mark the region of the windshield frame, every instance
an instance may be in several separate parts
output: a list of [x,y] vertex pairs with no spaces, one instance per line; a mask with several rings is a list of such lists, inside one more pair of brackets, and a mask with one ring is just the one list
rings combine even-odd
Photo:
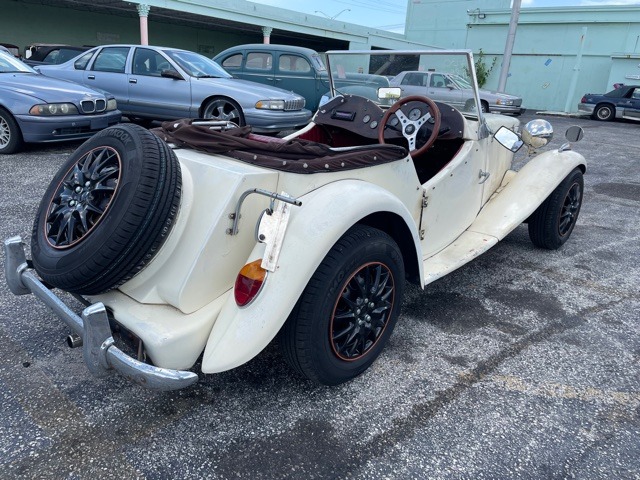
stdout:
[[333,97],[340,94],[336,86],[332,69],[332,58],[337,56],[364,55],[372,56],[379,55],[396,55],[419,56],[425,55],[432,56],[457,56],[466,57],[466,63],[465,67],[469,73],[469,78],[473,92],[473,96],[476,104],[476,108],[474,112],[462,112],[466,117],[477,118],[483,125],[485,122],[483,113],[479,107],[481,103],[479,94],[479,90],[473,55],[472,51],[467,49],[457,49],[437,50],[417,49],[415,50],[330,50],[325,53],[327,73],[329,78],[330,96]]

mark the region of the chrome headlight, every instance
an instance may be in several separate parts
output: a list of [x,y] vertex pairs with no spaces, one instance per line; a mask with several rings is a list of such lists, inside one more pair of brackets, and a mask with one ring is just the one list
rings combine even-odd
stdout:
[[522,132],[522,138],[525,143],[526,144],[533,148],[541,148],[548,144],[553,139],[553,127],[548,121],[541,119],[535,119],[526,124]]
[[78,110],[74,104],[68,103],[54,103],[50,104],[46,104],[36,105],[29,110],[29,114],[39,116],[53,116],[74,115],[78,115]]
[[514,104],[514,101],[512,100],[497,99],[496,104],[499,105],[503,105],[510,106]]
[[262,100],[255,103],[255,108],[259,109],[276,110],[285,110],[285,100]]
[[112,111],[117,109],[117,103],[116,99],[109,99],[107,102],[106,112],[107,111]]

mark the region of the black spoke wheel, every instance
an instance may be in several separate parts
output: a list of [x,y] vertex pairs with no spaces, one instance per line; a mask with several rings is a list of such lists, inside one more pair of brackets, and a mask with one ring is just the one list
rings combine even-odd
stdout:
[[105,215],[116,193],[122,168],[120,156],[115,148],[107,147],[99,147],[90,151],[79,160],[66,174],[52,198],[47,209],[48,214],[46,220],[46,239],[51,247],[61,249],[72,247],[88,235]]
[[81,145],[69,158],[54,177],[39,206],[32,233],[31,250],[34,267],[42,279],[51,285],[70,292],[89,295],[100,293],[119,286],[131,278],[149,263],[168,236],[178,211],[181,192],[181,174],[178,160],[168,145],[151,132],[134,124],[120,124],[103,130]]
[[314,382],[329,385],[336,385],[349,380],[365,371],[381,353],[393,330],[399,314],[404,285],[404,265],[400,250],[392,238],[380,230],[362,225],[355,225],[342,236],[329,252],[310,280],[280,333],[280,343],[285,358],[294,369]]
[[366,355],[381,337],[387,325],[393,308],[395,288],[393,275],[388,267],[381,263],[376,262],[365,265],[347,280],[342,293],[337,300],[330,323],[330,332],[332,348],[337,357],[346,361],[354,361]]
[[582,203],[584,186],[583,175],[580,169],[574,169],[538,208],[529,219],[528,226],[530,238],[536,246],[548,249],[557,249],[565,243],[571,234],[576,224]]

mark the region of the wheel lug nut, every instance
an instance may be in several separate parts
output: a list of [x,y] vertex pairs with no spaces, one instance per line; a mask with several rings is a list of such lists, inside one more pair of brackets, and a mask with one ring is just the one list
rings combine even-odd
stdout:
[[361,311],[361,309],[357,309],[356,311],[356,315],[360,315]]
[[82,191],[82,187],[81,186],[77,186],[75,189],[76,194],[77,193],[80,193]]
[[86,181],[85,183],[85,187],[89,187],[91,184],[91,182],[90,181]]
[[369,304],[369,308],[374,308],[375,306],[374,302],[370,302]]
[[73,206],[77,203],[73,200],[71,200],[69,203],[70,206]]
[[364,319],[366,322],[370,322],[371,320],[371,316],[369,315],[365,315]]

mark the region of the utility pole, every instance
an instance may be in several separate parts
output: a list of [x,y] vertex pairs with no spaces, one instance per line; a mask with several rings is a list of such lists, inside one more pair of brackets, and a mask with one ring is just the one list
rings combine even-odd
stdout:
[[516,32],[521,6],[521,0],[513,0],[512,11],[504,54],[503,56],[502,67],[500,74],[498,88],[498,92],[504,92],[509,71],[513,48],[515,41]]

